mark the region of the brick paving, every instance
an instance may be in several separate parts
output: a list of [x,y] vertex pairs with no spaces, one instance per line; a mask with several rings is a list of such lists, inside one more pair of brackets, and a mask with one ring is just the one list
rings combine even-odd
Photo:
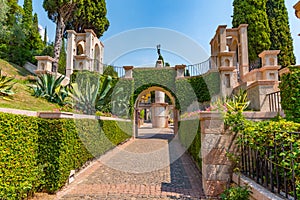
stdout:
[[59,192],[57,194],[56,199],[69,200],[89,199],[125,200],[154,199],[174,199],[191,200],[204,198],[201,180],[201,174],[188,155],[184,153],[183,148],[172,134],[170,129],[151,129],[147,126],[139,131],[139,138],[130,140],[126,143],[110,151],[96,161],[95,161],[75,176],[75,181]]

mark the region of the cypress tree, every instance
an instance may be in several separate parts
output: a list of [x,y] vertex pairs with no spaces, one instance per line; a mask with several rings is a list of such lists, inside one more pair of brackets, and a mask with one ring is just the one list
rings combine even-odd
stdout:
[[234,9],[233,14],[233,18],[232,23],[233,27],[237,27],[241,24],[248,24],[248,37],[249,59],[250,65],[254,64],[258,58],[258,54],[264,50],[268,50],[271,46],[270,35],[270,31],[266,9],[266,4],[267,0],[234,0],[233,3]]
[[44,35],[44,39],[43,40],[45,48],[47,45],[47,25],[45,28]]
[[66,69],[66,56],[67,58],[65,45],[65,41],[63,38],[62,43],[62,45],[59,58],[58,67],[58,72],[65,75],[66,71],[65,73]]
[[267,12],[268,16],[269,26],[271,30],[271,35],[270,39],[271,41],[271,45],[270,49],[277,50],[281,50],[280,55],[279,53],[278,60],[280,66],[285,67],[296,64],[295,63],[295,57],[293,51],[293,42],[290,30],[289,24],[288,13],[285,5],[285,1],[283,0],[268,0],[266,6],[267,4]]
[[32,0],[24,0],[23,9],[24,13],[23,18],[23,23],[27,25],[29,29],[30,27],[31,29],[31,26],[33,22],[33,18],[32,14],[33,10],[32,5]]

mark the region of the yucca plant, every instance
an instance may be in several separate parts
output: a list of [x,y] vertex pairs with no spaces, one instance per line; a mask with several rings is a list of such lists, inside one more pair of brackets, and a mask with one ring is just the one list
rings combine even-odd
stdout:
[[237,95],[234,95],[233,98],[226,100],[225,103],[228,110],[228,111],[237,112],[241,112],[245,111],[248,107],[250,103],[250,101],[248,101],[247,94],[248,93],[244,90],[240,90]]
[[29,86],[31,87],[33,91],[33,95],[37,97],[41,97],[46,99],[50,102],[56,103],[62,106],[66,104],[70,104],[67,102],[67,98],[69,95],[69,86],[62,86],[61,84],[64,79],[64,75],[57,78],[55,75],[49,74],[42,74],[37,77],[37,80],[36,85]]
[[2,70],[0,68],[0,97],[6,99],[8,98],[6,97],[10,97],[15,93],[12,90],[13,87],[15,83],[13,83],[14,78],[6,76],[2,74]]

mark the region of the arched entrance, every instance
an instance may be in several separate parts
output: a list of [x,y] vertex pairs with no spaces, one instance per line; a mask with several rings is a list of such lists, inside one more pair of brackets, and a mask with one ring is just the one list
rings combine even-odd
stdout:
[[173,124],[173,133],[176,134],[177,134],[178,128],[178,118],[179,114],[177,108],[176,110],[175,98],[171,93],[171,92],[167,90],[162,87],[156,86],[152,86],[142,91],[138,96],[135,101],[134,106],[134,138],[137,138],[139,135],[139,115],[140,115],[139,111],[142,109],[148,109],[153,107],[152,103],[144,104],[141,103],[143,97],[152,92],[158,92],[156,91],[162,92],[169,97],[171,104],[172,105],[168,105],[169,110],[173,111],[172,112]]

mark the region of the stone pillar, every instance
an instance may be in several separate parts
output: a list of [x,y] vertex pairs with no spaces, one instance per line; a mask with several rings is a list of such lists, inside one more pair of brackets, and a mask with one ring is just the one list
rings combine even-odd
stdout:
[[35,56],[35,57],[38,62],[38,66],[36,71],[35,72],[36,74],[51,73],[52,73],[52,67],[54,60],[55,62],[54,58],[53,58],[49,56]]
[[292,7],[295,9],[295,13],[296,17],[300,19],[300,1],[299,1]]
[[219,62],[220,64],[219,69],[221,81],[221,85],[220,87],[221,91],[221,95],[224,97],[230,96],[232,94],[233,88],[235,88],[238,84],[237,70],[236,69],[233,65],[233,61],[235,54],[235,52],[220,52],[218,56]]
[[125,71],[125,77],[123,78],[128,79],[134,78],[133,77],[133,68],[135,67],[131,66],[123,66],[123,67]]
[[[167,128],[168,126],[168,105],[169,104],[165,103],[165,93],[160,91],[155,91],[155,103],[152,104],[152,127],[155,128]],[[163,68],[163,62],[162,60],[158,60],[156,63],[156,68]]]
[[155,128],[167,128],[168,126],[167,120],[168,114],[168,104],[166,103],[153,103],[152,106],[152,127]]
[[187,65],[177,65],[176,64],[175,69],[177,73],[176,79],[177,78],[184,78],[184,74],[186,66]]
[[73,61],[75,54],[76,56],[76,43],[75,39],[76,35],[76,32],[72,30],[67,30],[68,35],[67,38],[67,52],[66,69],[66,75],[69,79],[73,72],[74,66],[74,59]]
[[232,172],[231,163],[226,154],[228,150],[231,151],[235,150],[234,142],[230,142],[233,140],[233,134],[225,133],[224,130],[224,124],[221,113],[213,112],[200,112],[201,136],[201,145],[202,167],[202,179],[203,187],[205,195],[212,197],[217,197],[225,190],[227,185],[230,181]]
[[226,27],[228,26],[224,25],[220,25],[219,27],[218,25],[217,34],[219,37],[219,52],[225,52],[226,50],[227,43],[226,34]]
[[95,52],[94,45],[94,37],[97,37],[93,30],[89,29],[85,29],[86,35],[86,39],[85,44],[86,42],[86,56],[92,59],[94,59],[94,50]]
[[158,68],[163,68],[164,66],[163,65],[163,61],[161,60],[157,60],[156,65],[155,67]]
[[249,72],[249,68],[248,51],[248,42],[247,29],[248,25],[246,24],[242,24],[238,27],[240,43],[239,48],[239,60],[238,58],[239,64],[240,76],[242,80],[243,82],[244,80],[244,75],[248,73]]

